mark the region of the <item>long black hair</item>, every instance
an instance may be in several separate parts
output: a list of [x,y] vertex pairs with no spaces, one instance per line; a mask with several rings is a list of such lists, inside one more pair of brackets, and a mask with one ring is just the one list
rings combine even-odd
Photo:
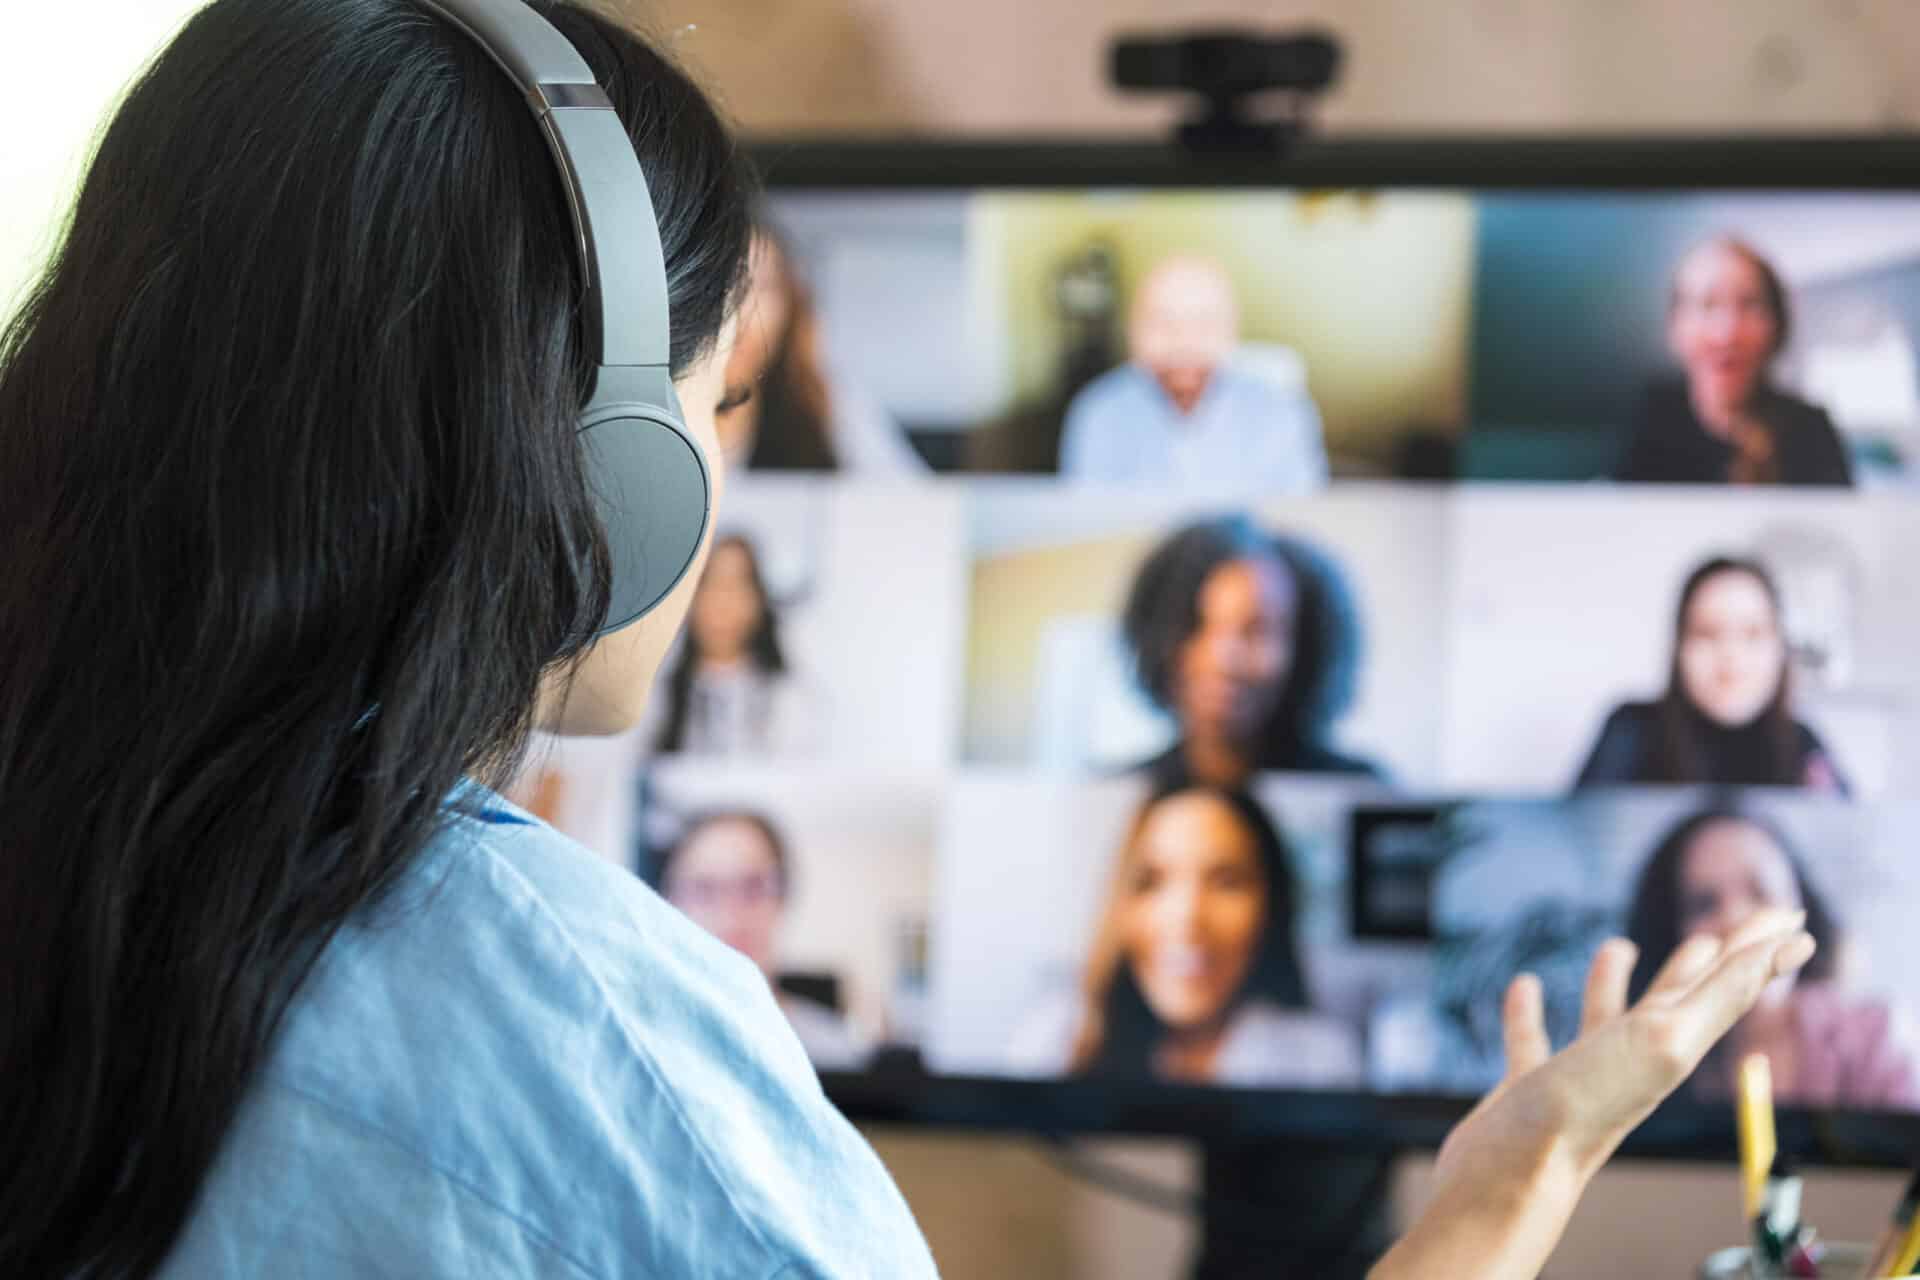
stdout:
[[1174,532],[1152,551],[1135,576],[1122,615],[1122,629],[1141,689],[1163,710],[1173,711],[1179,652],[1199,625],[1199,598],[1206,579],[1223,565],[1245,560],[1277,561],[1290,575],[1296,591],[1291,657],[1278,700],[1255,744],[1254,769],[1292,769],[1336,761],[1330,745],[1333,727],[1353,703],[1363,651],[1363,631],[1358,609],[1340,566],[1323,551],[1304,539],[1269,532],[1242,514],[1197,521]]
[[[1716,727],[1686,691],[1681,656],[1690,610],[1701,591],[1715,579],[1728,574],[1746,575],[1759,583],[1771,606],[1776,626],[1782,626],[1782,600],[1776,581],[1764,565],[1755,560],[1723,556],[1711,558],[1694,569],[1683,585],[1673,617],[1673,637],[1667,687],[1657,706],[1656,770],[1660,780],[1679,783],[1709,781],[1715,774],[1707,742]],[[1801,785],[1805,779],[1806,763],[1800,730],[1791,710],[1791,663],[1783,661],[1778,680],[1766,706],[1749,729],[1761,739],[1765,775],[1725,780],[1749,784]]]
[[1220,801],[1252,840],[1266,898],[1265,923],[1243,983],[1231,999],[1234,1007],[1257,998],[1290,1010],[1308,1007],[1308,993],[1296,935],[1297,894],[1291,852],[1282,835],[1259,801],[1243,789],[1200,786],[1156,789],[1136,815],[1118,864],[1083,985],[1084,1011],[1070,1069],[1077,1075],[1143,1077],[1151,1074],[1153,1057],[1167,1031],[1141,991],[1119,940],[1117,917],[1129,888],[1131,865],[1148,820],[1159,806],[1179,796],[1202,795]]
[[784,330],[774,337],[768,362],[758,386],[757,430],[746,464],[749,470],[834,471],[840,466],[830,427],[830,396],[819,361],[819,318],[813,292],[801,272],[789,243],[763,210],[756,230],[771,251],[769,256],[787,300]]
[[[760,603],[759,617],[747,641],[747,654],[756,671],[777,676],[789,669],[780,637],[779,621],[768,590],[756,548],[747,536],[735,533],[715,538],[709,560],[709,567],[722,549],[735,548],[745,556],[751,585]],[[690,627],[681,642],[666,682],[668,712],[655,746],[660,752],[676,752],[683,749],[691,713],[693,686],[701,662],[695,637]]]
[[1630,984],[1631,998],[1638,1000],[1679,945],[1684,942],[1680,886],[1685,859],[1704,828],[1721,823],[1736,823],[1760,831],[1780,851],[1790,870],[1807,916],[1804,927],[1819,945],[1816,954],[1798,976],[1798,980],[1817,981],[1832,977],[1838,951],[1839,927],[1832,912],[1809,878],[1803,857],[1778,826],[1730,797],[1719,801],[1679,822],[1663,836],[1639,873],[1629,903],[1624,933],[1640,952]]
[[[462,775],[504,780],[522,749],[542,681],[585,651],[608,604],[608,562],[573,426],[591,370],[577,332],[579,277],[561,185],[525,101],[475,43],[406,0],[214,0],[135,83],[99,144],[59,253],[0,340],[0,875],[0,1074],[8,1094],[0,1129],[0,1275],[151,1274],[169,1251],[295,991],[341,924],[384,896],[448,818],[446,799]],[[710,349],[738,292],[748,246],[753,184],[723,125],[692,82],[638,39],[587,12],[537,0],[593,66],[632,134],[650,183],[668,265],[676,372]]]

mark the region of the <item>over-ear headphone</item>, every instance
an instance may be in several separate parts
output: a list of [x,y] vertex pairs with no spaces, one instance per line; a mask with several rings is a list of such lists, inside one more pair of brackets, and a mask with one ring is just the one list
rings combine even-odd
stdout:
[[598,366],[594,386],[577,427],[588,459],[588,478],[609,547],[613,580],[610,607],[600,633],[621,629],[655,608],[689,570],[710,520],[713,488],[704,457],[684,425],[670,370],[668,283],[656,219],[642,170],[625,127],[579,53],[559,31],[521,0],[419,0],[476,41],[521,89],[540,124],[563,180],[585,283],[581,311],[586,342]]

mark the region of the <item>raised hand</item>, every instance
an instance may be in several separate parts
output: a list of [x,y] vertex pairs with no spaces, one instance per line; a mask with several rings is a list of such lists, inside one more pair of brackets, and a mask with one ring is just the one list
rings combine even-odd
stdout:
[[1451,1133],[1440,1153],[1437,1191],[1427,1211],[1375,1271],[1376,1280],[1404,1275],[1531,1278],[1543,1267],[1587,1183],[1635,1127],[1691,1075],[1708,1052],[1754,1004],[1771,981],[1804,965],[1814,953],[1814,940],[1801,929],[1804,914],[1758,914],[1727,940],[1702,935],[1678,947],[1638,1005],[1626,1008],[1626,990],[1638,956],[1633,945],[1618,939],[1603,945],[1587,982],[1581,1034],[1571,1046],[1554,1056],[1545,1031],[1541,985],[1531,974],[1517,979],[1507,993],[1504,1014],[1507,1077]]

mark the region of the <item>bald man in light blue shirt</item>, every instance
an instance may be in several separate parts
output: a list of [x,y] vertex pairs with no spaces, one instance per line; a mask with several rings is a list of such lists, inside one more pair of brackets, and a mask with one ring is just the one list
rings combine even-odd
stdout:
[[1299,375],[1277,377],[1236,356],[1239,345],[1238,311],[1230,279],[1215,261],[1182,255],[1159,263],[1140,285],[1128,320],[1130,362],[1095,379],[1071,402],[1063,434],[1060,470],[1070,480],[1130,487],[1154,487],[1249,496],[1283,496],[1312,492],[1325,484],[1328,472],[1319,414]]

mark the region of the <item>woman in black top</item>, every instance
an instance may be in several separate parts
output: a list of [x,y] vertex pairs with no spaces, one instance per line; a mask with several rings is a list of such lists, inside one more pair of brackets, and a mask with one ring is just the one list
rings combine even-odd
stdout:
[[1699,783],[1803,787],[1845,795],[1848,788],[1836,764],[1814,733],[1791,714],[1790,671],[1778,590],[1766,568],[1752,561],[1716,557],[1689,575],[1676,613],[1674,647],[1667,691],[1657,702],[1623,704],[1609,716],[1576,785]]
[[1684,258],[1675,274],[1669,304],[1668,345],[1684,371],[1681,380],[1659,382],[1647,393],[1618,479],[1630,482],[1769,484],[1851,486],[1851,467],[1841,439],[1826,412],[1771,385],[1768,372],[1791,332],[1787,292],[1773,267],[1751,247],[1733,238],[1719,238],[1697,247]]
[[1259,771],[1374,774],[1371,764],[1342,754],[1331,744],[1332,726],[1351,704],[1360,660],[1360,623],[1354,602],[1335,563],[1304,541],[1270,534],[1243,516],[1202,521],[1174,533],[1150,555],[1134,579],[1122,627],[1142,688],[1179,723],[1180,741],[1142,767],[1163,788],[1197,782],[1232,787]]

